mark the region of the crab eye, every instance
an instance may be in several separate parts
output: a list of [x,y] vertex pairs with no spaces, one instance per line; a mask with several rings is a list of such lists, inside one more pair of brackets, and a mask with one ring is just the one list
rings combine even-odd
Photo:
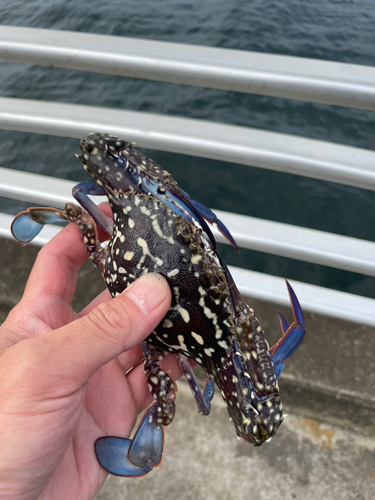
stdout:
[[93,152],[95,148],[94,144],[90,143],[89,142],[86,146],[85,150],[86,148],[86,150],[89,154]]

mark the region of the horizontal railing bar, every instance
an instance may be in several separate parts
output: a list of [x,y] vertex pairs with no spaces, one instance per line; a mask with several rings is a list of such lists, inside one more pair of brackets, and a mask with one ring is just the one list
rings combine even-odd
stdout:
[[106,108],[9,98],[0,98],[0,128],[28,132],[69,137],[81,137],[93,131],[109,132],[131,141],[136,141],[139,146],[265,168],[354,186],[365,189],[375,190],[375,152],[367,150],[283,134],[231,125],[227,125],[199,120]]
[[375,68],[358,65],[287,56],[242,51],[111,36],[72,32],[8,26],[0,26],[0,58],[7,61],[23,62],[161,81],[284,98],[365,109],[375,110]]
[[[291,284],[295,291],[301,304],[303,310],[344,320],[354,322],[371,326],[375,326],[375,317],[374,300],[369,298],[335,290],[291,280]],[[285,306],[290,306],[284,279],[277,277],[230,266],[230,270],[237,285],[241,293],[245,296],[251,297],[269,302],[273,302]]]
[[0,196],[21,201],[59,208],[64,208],[66,201],[73,201],[72,193],[72,188],[75,184],[74,182],[42,175],[5,168],[0,168]]
[[[375,243],[359,239],[326,232],[263,219],[220,211],[215,209],[216,214],[230,230],[239,247],[259,251],[312,263],[363,274],[375,277]],[[228,243],[226,239],[214,228],[215,238],[222,243]]]
[[[305,261],[368,275],[375,276],[375,243],[353,238],[261,219],[215,210],[218,216],[230,230],[239,247],[250,249]],[[0,168],[0,196],[46,205],[63,208],[66,201],[72,201],[71,191],[75,182],[52,178],[45,176]],[[214,228],[215,237],[221,242],[227,243],[226,239]],[[103,201],[101,197],[95,197],[98,202]]]
[[[298,297],[304,311],[311,312],[375,327],[375,314],[374,301],[368,298],[299,282],[293,280],[291,283]],[[230,270],[241,293],[245,296],[289,307],[289,301],[285,281],[281,278],[230,266]],[[38,246],[42,246],[58,232],[60,228],[48,226],[35,239],[32,243]],[[10,237],[9,226],[13,217],[6,214],[0,214],[0,237]]]

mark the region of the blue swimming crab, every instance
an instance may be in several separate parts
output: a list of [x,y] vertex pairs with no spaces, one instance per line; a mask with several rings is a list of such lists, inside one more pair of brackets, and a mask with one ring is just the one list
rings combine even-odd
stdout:
[[[103,437],[95,442],[96,457],[103,468],[115,475],[131,477],[145,475],[161,463],[164,445],[164,426],[170,425],[175,413],[176,384],[160,366],[160,361],[170,352],[176,356],[185,374],[200,413],[208,416],[216,382],[238,436],[257,446],[271,439],[283,420],[278,381],[286,360],[297,349],[305,335],[303,314],[293,289],[287,284],[294,319],[291,325],[280,315],[282,335],[279,341],[270,349],[258,320],[239,292],[225,263],[216,250],[215,239],[207,223],[214,223],[236,249],[236,244],[228,230],[210,209],[191,199],[187,193],[181,190],[168,172],[133,148],[133,144],[108,134],[93,133],[80,141],[81,153],[77,156],[96,183],[81,183],[73,188],[73,195],[83,208],[67,202],[64,211],[51,208],[31,208],[17,216],[12,223],[12,235],[23,243],[31,241],[47,222],[74,221],[78,226],[84,243],[93,261],[102,274],[112,297],[116,296],[141,275],[148,272],[161,273],[167,280],[172,292],[172,302],[167,315],[142,345],[145,372],[149,389],[155,401],[147,411],[132,440],[120,437]],[[113,213],[113,220],[105,215],[87,195],[106,195]],[[201,391],[188,360],[195,360],[208,374],[205,386]],[[104,248],[98,240],[97,225],[111,237]]]

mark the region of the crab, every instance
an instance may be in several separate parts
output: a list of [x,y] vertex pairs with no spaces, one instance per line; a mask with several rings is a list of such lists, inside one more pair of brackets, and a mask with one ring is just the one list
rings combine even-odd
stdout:
[[[305,334],[303,313],[292,287],[286,281],[294,320],[290,326],[280,313],[281,339],[270,349],[258,320],[239,292],[227,266],[216,250],[216,242],[207,222],[214,223],[233,246],[238,248],[229,231],[210,209],[191,199],[187,193],[181,190],[168,172],[133,148],[133,144],[110,134],[93,133],[80,141],[81,154],[76,155],[96,183],[81,183],[73,188],[73,195],[82,207],[67,202],[64,211],[51,208],[31,208],[15,217],[11,229],[14,237],[24,243],[31,241],[46,223],[72,221],[76,223],[92,260],[103,276],[111,295],[115,297],[141,275],[148,272],[160,273],[166,278],[172,292],[172,303],[166,316],[142,344],[145,373],[149,389],[156,402],[147,410],[133,439],[105,436],[95,442],[97,460],[108,473],[129,477],[143,476],[162,463],[165,435],[164,427],[171,423],[175,414],[176,384],[160,366],[160,362],[168,353],[173,353],[180,363],[201,414],[208,416],[216,382],[238,436],[257,446],[273,437],[284,418],[280,400],[278,380],[286,361],[301,344]],[[105,215],[87,195],[106,195],[113,213],[113,220]],[[193,360],[205,370],[207,378],[204,390],[199,387],[189,360]],[[98,241],[97,225],[109,235],[109,241],[105,247]]]

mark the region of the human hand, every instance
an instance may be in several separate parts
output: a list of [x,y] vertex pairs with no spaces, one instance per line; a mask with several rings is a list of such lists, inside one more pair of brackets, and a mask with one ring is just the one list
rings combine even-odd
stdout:
[[[170,290],[164,278],[151,274],[144,275],[119,296],[111,300],[108,291],[104,292],[80,314],[76,314],[71,307],[79,269],[87,258],[78,229],[71,223],[40,251],[20,303],[13,309],[0,329],[0,499],[25,500],[38,499],[92,499],[108,475],[99,465],[94,454],[94,441],[104,435],[129,436],[139,412],[143,410],[151,400],[141,363],[142,353],[139,344],[156,326],[166,313],[170,304]],[[178,371],[175,359],[166,359],[163,367],[176,377]]]

